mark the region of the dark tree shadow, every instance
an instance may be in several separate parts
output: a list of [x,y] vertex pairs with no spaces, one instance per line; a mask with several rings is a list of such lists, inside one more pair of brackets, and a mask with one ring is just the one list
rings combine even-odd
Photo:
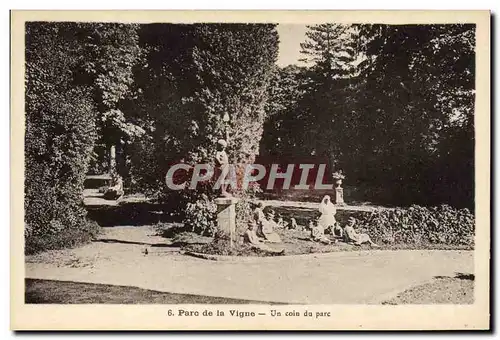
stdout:
[[144,242],[130,241],[115,239],[98,239],[93,242],[108,243],[128,244],[137,245],[143,245],[153,247],[178,247],[178,245],[174,243],[152,243]]
[[[460,273],[456,272],[454,278],[455,278],[463,280],[469,280],[474,281],[475,279],[475,275],[473,274]],[[441,279],[452,278],[451,276],[434,276],[435,279]]]
[[457,278],[463,280],[469,280],[473,281],[475,280],[475,276],[474,274],[458,273],[459,272],[455,273],[455,278]]
[[134,202],[132,203],[126,203],[115,206],[111,206],[107,205],[87,207],[88,217],[96,222],[101,226],[111,227],[114,226],[121,226],[125,225],[130,226],[136,226],[156,224],[162,222],[169,223],[181,221],[181,217],[175,214],[174,215],[175,207],[164,204],[145,202]]

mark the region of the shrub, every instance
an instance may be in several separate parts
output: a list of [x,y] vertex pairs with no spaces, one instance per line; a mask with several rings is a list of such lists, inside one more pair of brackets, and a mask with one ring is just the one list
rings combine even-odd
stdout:
[[[157,184],[164,182],[165,172],[172,163],[182,162],[190,165],[213,162],[218,139],[228,137],[228,153],[231,164],[252,163],[258,151],[265,117],[265,105],[268,95],[268,88],[278,51],[278,37],[275,25],[198,24],[194,25],[144,25],[139,33],[145,46],[145,66],[141,71],[138,83],[143,93],[138,96],[137,112],[143,112],[145,117],[151,117],[148,141],[135,143],[134,148],[147,151],[132,158],[133,184],[144,185],[163,200],[167,198],[175,203],[181,212],[188,230],[203,234],[213,234],[216,227],[216,206],[213,200],[215,196],[213,192],[199,188],[179,193],[161,193],[166,188]],[[177,44],[179,34],[183,36],[182,42]],[[172,42],[178,47],[171,49]],[[229,122],[223,120],[229,116]],[[152,189],[147,183],[153,183]]]
[[253,219],[253,212],[255,208],[255,204],[252,203],[250,199],[246,198],[242,198],[236,205],[236,237],[243,235],[247,229],[249,224]]
[[[216,237],[217,225],[217,206],[215,199],[218,193],[213,190],[214,180],[202,182],[197,191],[189,190],[184,190],[178,193],[178,197],[177,202],[184,202],[178,205],[179,208],[185,207],[183,214],[183,221],[187,230],[203,235]],[[240,200],[236,205],[236,238],[246,230],[253,215],[253,211],[255,206],[252,202],[261,190],[258,185],[254,184],[249,186],[247,190],[239,189],[232,190],[232,195]]]
[[[82,99],[76,100],[80,95],[77,91],[69,91],[64,94],[55,93],[44,97],[45,107],[37,112],[27,112],[25,162],[25,220],[27,227],[25,235],[26,251],[31,253],[42,250],[59,248],[78,244],[92,237],[98,229],[95,225],[86,220],[86,212],[83,205],[82,197],[83,185],[94,140],[92,115],[91,106]],[[46,141],[43,145],[39,141]]]
[[199,233],[201,235],[209,235],[213,236],[216,230],[216,216],[217,206],[213,199],[212,199],[205,193],[198,198],[191,202],[187,202],[185,211],[184,222],[188,228],[193,232]]
[[85,218],[79,225],[73,225],[69,227],[59,220],[52,220],[47,228],[34,228],[29,225],[25,225],[25,254],[33,254],[43,250],[70,248],[89,242],[94,239],[99,234],[101,230],[98,224]]
[[[205,193],[192,202],[186,202],[184,221],[188,230],[204,235],[215,236],[217,225],[216,215],[217,211],[217,206],[214,200],[214,198]],[[255,193],[250,191],[241,191],[234,194],[239,200],[236,206],[236,237],[244,233],[253,216],[253,211],[255,206],[251,201],[255,197]]]
[[474,216],[467,208],[461,209],[456,209],[446,205],[430,208],[414,205],[408,208],[398,208],[390,210],[379,210],[361,219],[359,226],[362,231],[368,233],[375,242],[381,242],[387,244],[408,244],[413,245],[438,244],[443,244],[453,246],[462,246],[473,247],[474,243],[475,221]]

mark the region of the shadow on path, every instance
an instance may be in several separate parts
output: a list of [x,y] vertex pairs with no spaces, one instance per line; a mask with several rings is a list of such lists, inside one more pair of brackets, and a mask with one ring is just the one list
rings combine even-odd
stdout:
[[158,248],[178,248],[190,244],[205,244],[208,242],[202,240],[198,241],[194,240],[184,241],[174,241],[170,243],[154,243],[148,242],[130,241],[118,239],[97,239],[92,242],[101,243],[120,244],[141,245],[148,246]]

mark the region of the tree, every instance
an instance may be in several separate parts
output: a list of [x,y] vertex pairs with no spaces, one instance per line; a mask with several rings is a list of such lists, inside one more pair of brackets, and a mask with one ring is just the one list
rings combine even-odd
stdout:
[[[183,162],[192,165],[199,163],[213,163],[217,140],[229,136],[229,154],[231,162],[235,164],[253,162],[259,146],[265,115],[265,104],[267,100],[267,90],[277,53],[278,36],[274,25],[256,24],[206,24],[184,25],[155,24],[142,26],[140,33],[140,42],[146,52],[144,65],[136,71],[138,84],[143,90],[136,106],[147,117],[148,135],[134,146],[141,151],[141,157],[132,162],[135,180],[142,186],[147,186],[159,196],[179,194],[168,191],[163,184],[166,172],[172,163]],[[188,208],[203,200],[205,207],[213,206],[213,193],[211,188],[200,188],[195,191],[183,191],[180,198],[171,199],[183,213],[188,212],[185,221],[189,224],[214,224],[214,211]],[[198,217],[190,213],[201,215],[208,223],[201,223]],[[223,119],[226,114],[230,119],[226,127]],[[143,163],[144,154],[148,160],[147,164]]]
[[316,76],[324,79],[351,78],[356,72],[356,67],[359,62],[358,31],[358,26],[356,25],[326,23],[317,25],[307,26],[306,41],[300,44],[302,49],[301,52],[305,57],[301,60],[308,63],[316,70]]
[[[284,80],[272,82],[278,88],[271,91],[274,104],[269,107],[271,112],[280,112],[266,123],[268,137],[263,145],[291,154],[312,155],[329,158],[332,165],[343,169],[349,176],[348,184],[364,187],[361,199],[393,204],[419,203],[424,204],[447,203],[471,207],[473,194],[474,129],[473,124],[474,96],[474,27],[470,25],[352,25],[324,24],[310,27],[302,46],[308,66],[302,73],[304,77],[299,86],[285,79],[293,79],[292,73],[283,76]],[[289,98],[281,93],[292,93]]]
[[131,182],[132,186],[152,197],[160,197],[166,192],[165,181],[165,174],[171,164],[182,161],[186,157],[191,144],[189,140],[192,130],[192,123],[189,119],[191,114],[193,85],[197,82],[192,69],[193,62],[192,53],[194,42],[194,25],[157,24],[141,25],[138,32],[139,36],[139,45],[143,53],[143,59],[133,68],[134,80],[134,91],[138,97],[131,102],[127,112],[135,113],[136,120],[146,133],[139,139],[135,140],[131,146],[130,154],[131,158]]
[[308,129],[308,121],[301,119],[301,115],[299,103],[306,90],[305,89],[307,78],[305,68],[291,65],[284,68],[275,67],[271,80],[269,90],[269,100],[266,105],[267,117],[264,126],[265,132],[261,141],[261,156],[266,157],[272,157],[275,162],[279,158],[290,159],[301,154],[310,154],[303,147],[302,136],[301,131]]
[[[440,140],[447,139],[452,130],[448,129],[454,116],[470,122],[473,110],[474,66],[474,42],[473,27],[469,25],[408,25],[398,26],[374,25],[364,27],[362,33],[367,40],[366,53],[368,57],[364,74],[366,80],[364,104],[372,113],[361,128],[363,132],[363,148],[367,154],[371,147],[373,162],[382,163],[387,166],[376,175],[386,181],[395,182],[403,186],[409,200],[427,200],[435,194],[433,187],[440,181],[430,173],[439,173],[440,177],[444,176],[442,164],[438,166],[435,161],[451,151],[439,148]],[[468,149],[473,141],[464,139],[452,149]],[[461,161],[468,163],[474,156],[470,155]],[[373,140],[377,140],[377,145],[373,147]]]
[[99,130],[99,142],[107,146],[109,157],[109,172],[115,172],[116,168],[115,150],[116,146],[124,147],[125,142],[140,136],[144,133],[143,129],[134,122],[134,112],[125,112],[123,104],[130,100],[133,94],[131,89],[134,81],[132,72],[133,68],[140,60],[141,52],[138,42],[138,24],[90,23],[79,25],[78,38],[84,49],[85,58],[80,65],[81,72],[78,76],[82,82],[92,86],[94,99],[98,113],[97,118],[97,126]]
[[137,44],[137,25],[90,23],[29,23],[26,27],[26,179],[25,187],[26,231],[26,250],[31,251],[68,246],[87,239],[96,232],[94,224],[86,222],[82,199],[83,184],[92,159],[95,142],[102,139],[110,146],[125,138],[140,134],[143,130],[133,123],[136,117],[126,115],[121,109],[126,100],[131,100],[132,69],[140,57],[140,50]]
[[265,115],[264,108],[268,98],[267,91],[271,76],[272,69],[277,56],[278,37],[274,25],[254,24],[215,24],[213,25],[199,25],[195,32],[198,42],[193,51],[194,55],[195,73],[199,82],[194,94],[194,99],[202,108],[203,115],[199,118],[198,127],[207,129],[204,138],[199,145],[195,147],[203,160],[211,159],[213,154],[217,139],[225,137],[223,117],[227,112],[231,120],[228,125],[229,151],[235,164],[253,162],[259,146]]
[[96,136],[95,129],[95,110],[90,87],[75,84],[74,71],[78,66],[82,53],[82,47],[78,42],[75,35],[75,24],[65,23],[27,23],[26,28],[26,88],[25,173],[25,249],[27,253],[48,249],[70,246],[89,239],[97,232],[96,226],[86,221],[81,194],[85,177]]
[[356,101],[356,92],[358,87],[359,63],[364,58],[359,48],[359,27],[355,25],[333,24],[332,23],[309,26],[306,35],[306,41],[301,44],[302,52],[305,56],[304,60],[311,65],[307,77],[305,93],[302,97],[299,110],[303,121],[314,123],[305,132],[302,139],[314,155],[327,158],[333,166],[341,166],[351,154],[350,150],[352,145],[351,141],[356,118],[359,114]]

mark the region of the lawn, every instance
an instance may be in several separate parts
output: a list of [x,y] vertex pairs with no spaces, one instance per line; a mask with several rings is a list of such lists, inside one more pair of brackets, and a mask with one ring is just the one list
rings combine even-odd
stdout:
[[62,281],[31,279],[25,279],[25,303],[32,304],[270,304],[271,302],[245,300],[197,295],[168,293],[132,287],[100,284],[81,283],[66,281]]
[[459,274],[454,277],[435,277],[433,281],[404,291],[393,298],[382,303],[394,305],[403,304],[474,304],[474,275],[470,274]]

